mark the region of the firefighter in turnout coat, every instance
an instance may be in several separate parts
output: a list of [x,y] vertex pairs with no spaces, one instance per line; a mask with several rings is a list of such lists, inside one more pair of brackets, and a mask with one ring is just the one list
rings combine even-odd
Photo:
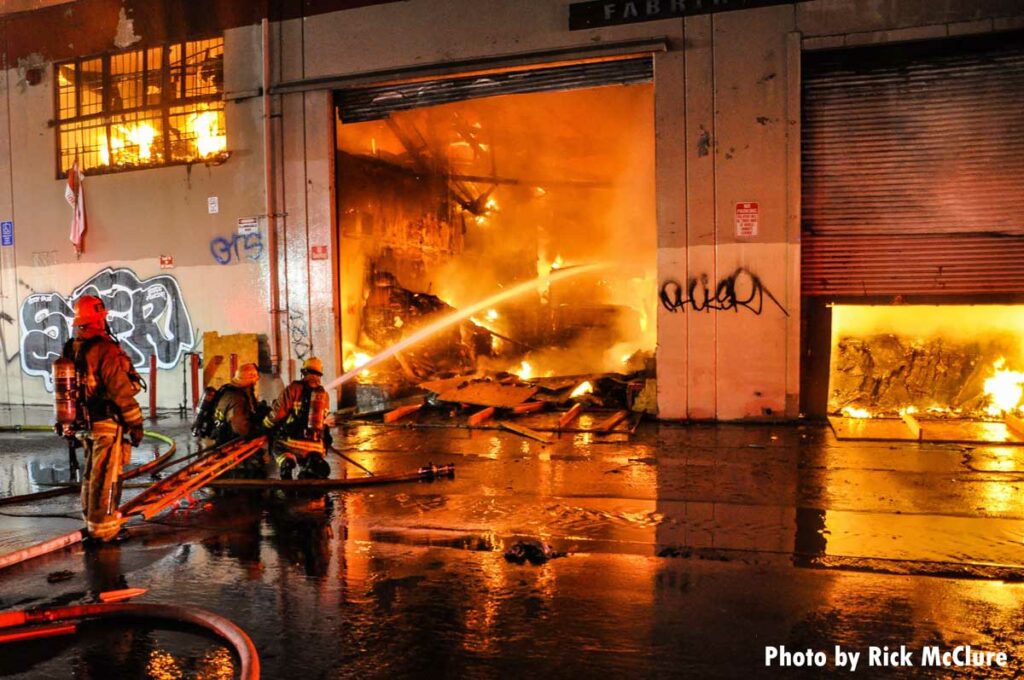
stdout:
[[[253,363],[246,363],[238,367],[230,382],[219,389],[214,407],[212,437],[203,442],[205,446],[222,445],[237,438],[249,438],[258,435],[261,427],[261,422],[267,410],[265,402],[259,402],[256,390],[259,378],[258,367]],[[239,468],[228,473],[228,477],[266,477],[264,454],[260,453],[249,458]]]
[[130,459],[131,448],[123,440],[124,432],[128,433],[132,446],[137,446],[143,439],[143,414],[135,398],[144,384],[125,353],[114,339],[106,322],[107,310],[99,297],[84,295],[76,301],[74,321],[76,336],[65,344],[63,357],[74,362],[78,383],[78,407],[79,421],[84,431],[85,470],[81,488],[82,510],[89,536],[99,541],[109,541],[118,535],[121,524],[120,515],[117,510],[120,503],[122,466]]
[[323,364],[319,358],[312,357],[304,361],[301,370],[302,378],[289,384],[273,404],[262,425],[267,429],[276,431],[274,451],[282,479],[291,479],[295,468],[299,466],[299,478],[313,478],[324,479],[329,476],[330,466],[324,458],[327,447],[331,445],[330,431],[325,425],[326,414],[329,407],[329,397],[321,382]]

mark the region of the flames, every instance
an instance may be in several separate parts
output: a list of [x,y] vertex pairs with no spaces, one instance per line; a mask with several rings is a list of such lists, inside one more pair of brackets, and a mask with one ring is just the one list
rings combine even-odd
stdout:
[[871,412],[865,409],[847,406],[842,409],[842,414],[848,417],[853,418],[865,419],[873,417]]
[[534,375],[534,368],[528,361],[523,360],[518,368],[513,369],[508,372],[518,376],[521,380],[530,380]]
[[589,381],[584,381],[571,392],[570,398],[580,397],[581,395],[593,393],[593,384]]
[[[163,146],[162,134],[154,125],[146,121],[122,122],[110,126],[109,148],[106,139],[106,130],[97,130],[95,144],[98,150],[100,166],[146,164],[161,160],[158,156]],[[209,159],[224,153],[226,149],[226,138],[223,122],[223,112],[215,110],[202,110],[185,116],[183,129],[172,130],[172,139],[180,134],[181,138],[194,140],[196,156],[200,159]]]
[[988,395],[990,404],[987,410],[988,414],[998,417],[1006,413],[1012,413],[1020,411],[1021,400],[1024,395],[1024,372],[1006,369],[1006,360],[1001,356],[992,367],[993,375],[984,381],[984,393]]
[[[363,365],[369,362],[372,357],[364,352],[356,351],[350,351],[345,356],[343,360],[343,368],[346,372]],[[360,377],[368,377],[370,374],[369,370],[360,371]]]

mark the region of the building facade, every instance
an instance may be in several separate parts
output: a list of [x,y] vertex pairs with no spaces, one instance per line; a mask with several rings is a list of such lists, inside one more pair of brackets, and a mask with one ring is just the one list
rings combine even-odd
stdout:
[[[583,334],[580,342],[654,360],[658,416],[667,419],[787,419],[823,410],[828,389],[829,305],[835,302],[1015,303],[1024,290],[1019,263],[992,277],[992,257],[1021,248],[1024,220],[1007,215],[1003,199],[1024,188],[1013,157],[988,157],[942,181],[982,174],[985,211],[958,190],[922,201],[961,216],[915,230],[919,218],[876,200],[884,218],[834,206],[864,206],[879,192],[912,203],[935,182],[899,168],[942,165],[926,152],[893,164],[871,148],[901,146],[884,133],[857,137],[873,121],[890,131],[899,123],[858,108],[896,96],[913,98],[913,73],[944,77],[978,63],[979,109],[990,99],[997,145],[1022,150],[1019,93],[999,98],[1018,79],[1024,3],[1017,0],[813,0],[790,2],[429,0],[248,3],[154,0],[29,2],[0,18],[5,55],[0,80],[0,221],[7,223],[0,252],[0,403],[49,403],[49,365],[67,335],[70,304],[85,289],[105,295],[123,342],[142,369],[156,356],[161,407],[188,402],[184,366],[207,332],[259,335],[264,370],[285,380],[313,353],[324,359],[327,379],[342,374],[367,322],[361,309],[384,271],[459,308],[559,265],[602,262],[608,274],[540,291],[540,302],[590,329],[630,323],[627,335]],[[900,283],[898,273],[922,259],[906,256],[950,243],[958,257],[996,230],[966,278],[955,278],[942,253],[921,261],[930,288]],[[82,166],[87,225],[80,255],[71,242],[67,174]],[[863,252],[888,254],[888,266],[840,284]],[[873,173],[837,188],[829,179],[861,173],[871,166],[894,182],[860,195]],[[936,130],[959,124],[968,113],[933,120]],[[940,243],[893,244],[893,239],[938,236]],[[582,367],[605,371],[604,357]],[[866,148],[864,165],[845,169]]]

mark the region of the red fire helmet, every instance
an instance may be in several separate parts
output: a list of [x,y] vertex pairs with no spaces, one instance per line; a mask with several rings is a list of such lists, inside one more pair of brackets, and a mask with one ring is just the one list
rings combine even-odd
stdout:
[[104,322],[107,317],[107,310],[101,299],[95,296],[89,295],[83,295],[75,302],[75,314],[73,324],[76,326],[85,326]]

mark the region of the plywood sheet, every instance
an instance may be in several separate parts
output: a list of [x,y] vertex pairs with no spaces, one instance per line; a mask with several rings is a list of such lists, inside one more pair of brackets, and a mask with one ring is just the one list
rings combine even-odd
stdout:
[[1004,444],[1024,444],[1024,441],[1009,429],[1004,422],[995,422],[968,420],[937,420],[933,421],[921,421],[923,441],[930,442],[958,442]]
[[918,437],[906,424],[903,420],[898,418],[888,419],[875,418],[869,419],[830,416],[829,421],[838,440],[898,440],[917,441]]
[[437,397],[440,401],[506,408],[511,408],[528,400],[538,391],[538,387],[526,385],[505,385],[492,382],[475,382],[462,387],[446,391]]

